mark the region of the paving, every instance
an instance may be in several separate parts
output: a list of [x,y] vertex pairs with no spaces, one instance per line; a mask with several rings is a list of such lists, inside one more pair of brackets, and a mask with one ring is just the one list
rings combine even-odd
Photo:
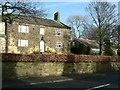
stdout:
[[108,73],[102,73],[88,74],[76,75],[60,76],[54,76],[40,77],[36,77],[26,78],[15,80],[6,80],[2,82],[2,88],[3,90],[6,89],[14,88],[15,89],[22,88],[20,89],[27,88],[35,90],[33,89],[37,88],[35,89],[46,88],[68,88],[75,89],[79,88],[80,90],[84,89],[82,90],[99,90],[97,89],[105,90],[103,89],[107,88],[115,90],[118,90],[116,89],[120,90],[120,72],[110,72]]

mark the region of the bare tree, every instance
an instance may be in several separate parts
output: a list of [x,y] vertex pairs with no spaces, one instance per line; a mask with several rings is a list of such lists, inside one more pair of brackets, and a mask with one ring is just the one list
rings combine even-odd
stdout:
[[86,29],[85,29],[82,34],[83,38],[88,38],[86,39],[94,40],[98,41],[98,30],[94,27],[92,25],[87,27],[90,27]]
[[[38,17],[45,17],[47,15],[46,10],[42,8],[38,9],[36,5],[34,4],[36,3],[24,2],[9,2],[5,1],[2,3],[0,3],[0,7],[2,12],[2,21],[5,22],[5,40],[6,38],[5,52],[8,53],[8,34],[7,25],[8,23],[12,24],[12,23],[15,19],[19,17],[19,15],[33,16]],[[39,6],[40,8],[40,5]]]
[[99,55],[103,54],[102,53],[102,49],[103,43],[104,38],[109,38],[110,40],[111,36],[111,35],[113,31],[113,29],[116,23],[116,15],[115,10],[116,6],[113,4],[106,2],[91,2],[87,8],[87,10],[89,13],[89,14],[93,21],[93,25],[97,28],[98,32],[99,40],[98,39],[99,43],[99,46],[100,50]]
[[37,6],[35,2],[3,2],[5,3],[0,3],[0,8],[4,9],[2,11],[4,10],[6,12],[10,15],[16,14],[17,15],[21,15],[32,16],[39,17],[43,17],[47,16],[47,14],[46,9],[42,7],[42,3],[39,3],[39,7]]
[[80,38],[82,34],[82,32],[84,29],[84,25],[86,22],[86,18],[83,16],[76,15],[74,16],[70,16],[67,18],[67,22],[68,24],[71,28],[71,34],[72,36],[70,37],[75,38]]

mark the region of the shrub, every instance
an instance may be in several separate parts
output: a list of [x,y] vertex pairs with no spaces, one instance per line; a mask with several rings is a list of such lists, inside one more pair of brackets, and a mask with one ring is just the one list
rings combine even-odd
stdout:
[[75,54],[80,54],[80,48],[78,47],[71,47],[71,52]]
[[91,51],[90,47],[88,46],[86,51],[86,55],[90,55]]
[[104,51],[105,55],[112,56],[114,55],[114,51],[112,49],[112,41],[111,43],[109,39],[106,39],[104,40],[105,44],[105,53]]
[[71,52],[74,54],[84,54],[89,55],[90,53],[90,47],[86,47],[85,45],[81,44],[78,46],[71,47]]
[[87,47],[85,45],[81,44],[79,46],[80,50],[80,54],[86,54]]
[[105,55],[112,56],[114,55],[114,53],[112,49],[110,48],[106,48],[105,51]]
[[120,56],[120,50],[117,50],[117,55]]

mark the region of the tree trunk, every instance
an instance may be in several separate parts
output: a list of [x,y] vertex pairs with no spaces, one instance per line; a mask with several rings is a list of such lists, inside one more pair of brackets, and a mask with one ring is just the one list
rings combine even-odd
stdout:
[[102,53],[102,33],[101,24],[101,20],[99,14],[98,15],[98,16],[99,28],[98,26],[99,31],[98,29],[99,35],[99,50],[100,48],[99,55],[103,54]]
[[99,49],[100,49],[99,54],[100,56],[102,53],[102,40],[100,38]]

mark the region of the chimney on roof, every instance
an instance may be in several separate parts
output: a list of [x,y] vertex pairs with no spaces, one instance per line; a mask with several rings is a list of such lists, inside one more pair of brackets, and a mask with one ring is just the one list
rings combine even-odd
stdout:
[[58,12],[57,11],[54,15],[54,20],[59,21],[60,21],[60,13]]

